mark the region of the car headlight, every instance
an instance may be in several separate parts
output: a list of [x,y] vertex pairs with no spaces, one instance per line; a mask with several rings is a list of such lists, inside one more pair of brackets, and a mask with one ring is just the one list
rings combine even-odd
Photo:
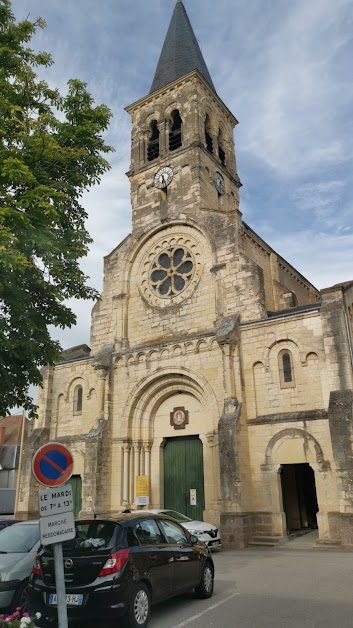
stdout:
[[196,531],[190,531],[190,533],[196,536],[200,536],[203,535],[203,532],[199,530],[194,530]]

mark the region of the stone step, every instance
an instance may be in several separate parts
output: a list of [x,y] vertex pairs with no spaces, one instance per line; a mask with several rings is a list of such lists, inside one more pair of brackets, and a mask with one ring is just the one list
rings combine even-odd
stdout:
[[265,546],[274,547],[279,545],[286,541],[282,538],[284,537],[253,537],[253,539],[249,542],[249,546]]

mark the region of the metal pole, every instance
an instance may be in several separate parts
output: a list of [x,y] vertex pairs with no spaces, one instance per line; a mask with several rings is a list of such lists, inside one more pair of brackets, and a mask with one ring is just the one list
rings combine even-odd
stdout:
[[54,553],[55,578],[56,586],[57,600],[57,604],[58,624],[59,628],[68,628],[67,607],[66,601],[65,582],[64,575],[63,554],[62,543],[57,543],[53,545]]

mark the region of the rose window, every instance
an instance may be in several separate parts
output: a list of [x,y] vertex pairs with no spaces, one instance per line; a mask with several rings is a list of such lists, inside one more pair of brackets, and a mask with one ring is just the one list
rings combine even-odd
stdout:
[[158,255],[151,267],[150,278],[152,289],[161,297],[172,297],[183,291],[189,285],[194,273],[194,262],[192,254],[184,247],[176,246],[178,247],[171,247]]

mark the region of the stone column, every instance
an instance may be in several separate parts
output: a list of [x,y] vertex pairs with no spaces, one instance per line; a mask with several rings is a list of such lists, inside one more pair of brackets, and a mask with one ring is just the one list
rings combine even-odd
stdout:
[[233,368],[234,356],[234,348],[237,342],[239,326],[239,318],[236,314],[222,319],[216,330],[216,339],[222,351],[224,386],[225,400],[236,398],[234,367]]
[[114,345],[105,345],[96,355],[92,363],[93,368],[97,371],[98,376],[97,389],[97,418],[98,424],[104,420],[105,414],[106,383],[107,375],[111,365],[111,358],[114,351]]
[[133,482],[133,491],[132,496],[133,494],[135,499],[136,497],[136,477],[140,475],[140,451],[141,447],[139,442],[134,442],[133,444],[134,456],[134,461]]
[[124,281],[123,291],[119,294],[115,295],[114,300],[116,304],[116,335],[116,346],[117,350],[122,349],[128,348],[128,309],[129,299],[128,295],[129,289],[129,281]]
[[129,503],[129,473],[130,451],[130,444],[124,444],[123,447],[123,505],[128,507]]
[[144,456],[144,475],[151,477],[150,476],[150,462],[151,448],[151,444],[149,443],[145,443],[143,444]]
[[107,374],[107,370],[104,368],[98,368],[97,371],[98,376],[97,389],[97,419],[104,419],[105,397],[105,386]]
[[164,156],[166,153],[169,147],[167,147],[167,142],[168,138],[167,135],[167,130],[168,122],[165,120],[158,125],[158,129],[160,134],[159,138],[160,156]]

